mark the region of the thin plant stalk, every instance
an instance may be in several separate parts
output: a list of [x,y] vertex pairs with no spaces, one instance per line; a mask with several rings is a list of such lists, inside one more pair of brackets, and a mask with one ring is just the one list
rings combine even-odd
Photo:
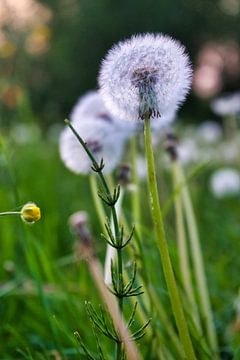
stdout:
[[[69,120],[66,119],[65,122],[69,127],[80,143],[84,149],[92,163],[92,168],[94,168],[98,175],[100,179],[103,188],[107,196],[111,199],[111,192],[102,171],[103,167],[101,163],[100,166],[95,159],[92,153],[89,149],[86,144],[81,137],[76,131],[72,125]],[[118,285],[119,289],[123,289],[123,276],[122,253],[122,249],[117,249],[117,265]],[[117,214],[116,209],[114,204],[111,205],[111,210],[114,227],[115,235],[115,239],[118,239],[120,235],[120,231]],[[118,342],[116,346],[116,359],[121,360],[123,352],[123,347],[121,342]],[[119,296],[118,302],[120,313],[124,312],[123,311],[123,298]]]
[[[90,179],[90,185],[92,193],[92,197],[94,198],[94,202],[99,220],[101,223],[103,232],[107,231],[106,230],[104,226],[104,222],[106,218],[105,210],[104,209],[99,197],[93,195],[97,193],[97,187],[96,176],[91,174]],[[142,324],[145,324],[148,320],[142,308],[141,304],[140,303],[138,307],[137,305],[136,314]],[[124,270],[123,275],[123,276],[125,283],[129,283],[129,278],[127,273]],[[130,232],[130,230],[126,221],[127,220],[123,221],[123,222],[126,232]],[[130,296],[130,300],[134,306],[135,303],[134,298]],[[131,248],[132,247],[127,247],[128,252],[129,251],[130,255],[133,255],[132,252],[130,254]],[[148,328],[145,330],[147,330],[146,334],[148,334]],[[123,216],[123,214],[120,215]],[[143,301],[144,303],[144,298]]]
[[210,347],[214,353],[217,360],[218,356],[217,353],[218,345],[216,332],[214,324],[212,311],[210,301],[206,278],[202,253],[196,220],[194,212],[190,194],[188,189],[183,171],[179,163],[177,168],[178,172],[179,181],[185,184],[182,189],[182,196],[185,214],[187,222],[188,229],[190,240],[191,249],[191,253],[193,261],[194,271],[195,276],[198,290],[198,295],[200,306],[201,311],[203,318],[208,340]]
[[[119,333],[122,342],[123,342],[127,357],[127,359],[132,360],[141,360],[141,357],[134,342],[131,340],[131,336],[124,321],[116,301],[112,294],[108,290],[104,282],[104,278],[102,274],[102,268],[100,262],[89,252],[87,257],[88,259],[88,265],[92,276],[102,298],[106,304],[109,312],[113,321],[115,327]],[[122,359],[121,357],[118,359]]]
[[96,175],[95,174],[91,174],[89,177],[90,181],[90,185],[92,196],[97,215],[102,228],[102,230],[105,234],[106,230],[104,224],[106,220],[106,216],[104,208],[98,196],[96,196],[96,195],[98,191]]
[[131,161],[132,179],[133,183],[136,188],[132,192],[132,206],[134,222],[137,226],[139,239],[140,238],[141,240],[141,208],[139,192],[139,182],[137,170],[137,161],[136,163],[137,157],[137,146],[136,137],[131,138],[131,145],[130,143],[131,149]]
[[[174,198],[175,211],[176,225],[177,237],[178,253],[180,269],[180,273],[182,282],[189,304],[191,307],[191,313],[196,327],[202,335],[202,331],[200,319],[197,306],[193,287],[190,267],[188,250],[187,243],[184,220],[182,199],[181,194],[177,193]],[[172,171],[173,183],[174,189],[177,189],[180,184],[178,180],[177,171],[177,166],[176,161],[172,161]]]
[[4,212],[0,213],[0,216],[17,215],[20,215],[21,213],[22,212],[17,212],[13,211],[15,212]]
[[[111,246],[108,244],[107,243],[105,260],[104,271],[104,277],[106,285],[110,285],[112,284],[111,271],[111,263],[112,261],[115,262],[117,254],[117,253],[116,249]],[[116,206],[116,210],[118,218],[120,218],[121,214],[122,201],[124,196],[124,190],[122,190],[119,196],[118,202],[117,202]],[[111,218],[110,225],[113,230],[113,228],[114,226],[112,216]]]
[[[180,342],[173,327],[163,306],[160,302],[155,290],[152,287],[148,292],[143,294],[143,303],[146,308],[147,306],[145,297],[147,294],[151,302],[152,302],[162,324],[170,338],[176,351],[182,360],[184,356]],[[93,195],[97,193],[97,187],[96,176],[91,175],[90,180],[91,189],[98,216],[100,221],[105,221],[106,216],[105,211],[99,198]],[[142,308],[141,302],[139,303],[136,310],[136,314],[141,323],[141,324],[145,324],[148,320]],[[123,218],[123,222],[126,232],[130,232],[128,224],[125,218]],[[125,283],[129,283],[129,278],[127,273],[123,271],[123,276]],[[159,339],[161,347],[163,346],[163,340],[161,334],[157,332],[157,336]],[[131,257],[133,255],[131,247],[126,247]],[[149,338],[151,335],[147,327],[146,332],[146,336]],[[130,297],[130,300],[134,306],[135,303],[133,297]],[[147,289],[148,286],[143,278],[141,279]],[[105,228],[102,229],[105,231]],[[120,215],[123,216],[123,214]],[[144,254],[141,255],[144,256]]]
[[185,353],[187,360],[196,360],[196,358],[187,325],[183,309],[174,274],[166,240],[164,227],[160,205],[157,184],[152,144],[150,124],[150,117],[146,115],[144,123],[145,146],[148,171],[148,178],[152,215],[156,231],[158,248],[159,248],[163,269],[171,303],[179,334]]
[[[146,281],[145,277],[141,276],[141,274],[140,273],[142,283],[143,283],[144,287],[149,290],[146,293],[149,297],[149,301],[152,303],[165,330],[171,340],[174,347],[180,359],[184,359],[184,355],[182,347],[179,339],[171,322],[168,317],[168,315],[165,310],[154,288],[149,286],[149,285]],[[131,231],[130,230],[127,222],[125,218],[124,225],[124,226],[127,232]],[[131,253],[133,251],[130,246],[128,248],[130,256],[135,255]],[[145,292],[143,295],[143,302],[145,306],[146,307]],[[141,308],[139,307],[138,306],[137,311]],[[141,255],[144,256],[144,254]]]

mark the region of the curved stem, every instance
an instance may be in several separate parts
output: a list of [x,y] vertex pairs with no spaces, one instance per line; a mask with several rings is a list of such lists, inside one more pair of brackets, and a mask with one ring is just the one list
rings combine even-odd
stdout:
[[154,161],[152,145],[150,125],[150,121],[149,117],[146,117],[144,127],[145,143],[148,172],[148,178],[150,197],[152,215],[156,231],[158,248],[159,248],[163,269],[171,303],[179,334],[185,353],[187,359],[192,360],[196,360],[195,354],[193,348],[186,321],[184,314],[182,305],[177,287],[166,240],[164,227],[158,193],[157,184]]

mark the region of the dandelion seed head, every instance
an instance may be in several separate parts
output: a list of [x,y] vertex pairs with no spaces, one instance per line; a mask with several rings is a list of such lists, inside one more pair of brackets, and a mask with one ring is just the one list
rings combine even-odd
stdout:
[[214,172],[210,180],[210,187],[215,197],[219,198],[223,198],[229,196],[233,196],[240,193],[240,173],[236,170],[232,168],[223,168],[219,170],[215,172]]
[[[75,129],[85,142],[97,161],[104,160],[104,164],[103,173],[109,173],[117,166],[121,160],[126,139],[127,140],[125,132],[120,130],[116,123],[110,123],[100,118],[90,117],[84,119],[84,121],[73,121],[72,123]],[[91,163],[85,151],[76,137],[67,126],[63,131],[60,137],[60,143],[59,145],[61,158],[67,168],[77,174],[87,174],[91,172]]]
[[103,120],[109,123],[116,123],[119,128],[129,134],[131,132],[133,133],[136,129],[136,124],[129,124],[126,128],[126,125],[117,117],[112,114],[106,107],[101,95],[99,91],[93,90],[88,92],[84,95],[80,97],[70,113],[70,120],[74,122],[82,121],[86,121],[86,119],[91,118],[95,118]]
[[159,118],[177,108],[184,100],[190,88],[192,72],[188,56],[185,52],[185,48],[178,42],[167,36],[160,34],[147,34],[143,35],[138,35],[117,44],[110,50],[102,64],[99,77],[100,92],[107,108],[115,115],[123,119],[132,120],[141,119],[147,116]]
[[222,116],[235,115],[240,114],[240,92],[234,92],[236,93],[229,94],[219,97],[212,101],[211,106],[211,110],[212,108],[213,112],[220,116]]
[[220,140],[222,136],[222,129],[220,125],[217,122],[213,121],[204,121],[197,129],[197,137],[202,141],[209,144],[214,143]]

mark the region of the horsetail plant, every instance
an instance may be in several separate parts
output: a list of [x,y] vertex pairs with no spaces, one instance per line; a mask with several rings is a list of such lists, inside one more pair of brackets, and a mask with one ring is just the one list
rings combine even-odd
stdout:
[[[107,289],[103,279],[102,272],[100,265],[91,252],[88,252],[88,257],[90,256],[89,266],[93,277],[99,288],[101,295],[106,303],[112,319],[108,322],[103,311],[100,312],[100,315],[94,310],[92,306],[88,306],[88,312],[92,321],[101,332],[116,343],[116,349],[115,360],[122,360],[126,354],[129,359],[140,359],[139,355],[129,353],[129,347],[134,347],[133,343],[128,341],[129,339],[133,340],[137,340],[144,336],[144,331],[150,320],[139,329],[129,336],[127,330],[132,326],[137,304],[133,308],[131,316],[126,326],[124,326],[123,314],[124,306],[124,299],[133,296],[138,296],[143,293],[142,286],[135,286],[136,274],[136,263],[134,266],[132,278],[125,284],[123,278],[123,264],[122,251],[132,239],[134,232],[134,225],[129,234],[125,239],[123,226],[120,226],[116,210],[116,204],[119,199],[120,193],[120,187],[118,184],[111,192],[105,177],[103,173],[104,163],[102,158],[98,163],[88,146],[77,132],[69,120],[64,120],[86,152],[92,164],[91,169],[97,173],[101,182],[102,189],[98,191],[98,196],[111,210],[114,227],[112,231],[109,218],[105,224],[106,234],[102,234],[107,243],[117,251],[117,268],[112,260],[111,264],[112,286]],[[118,299],[118,307],[116,307],[114,300],[110,293]],[[115,327],[111,327],[111,321],[112,321]],[[109,326],[111,330],[109,333]]]

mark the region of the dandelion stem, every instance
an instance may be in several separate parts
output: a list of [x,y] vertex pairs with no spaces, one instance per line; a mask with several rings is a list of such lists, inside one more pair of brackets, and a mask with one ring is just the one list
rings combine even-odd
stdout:
[[187,360],[196,360],[193,348],[187,325],[184,314],[182,305],[176,283],[165,236],[164,224],[163,223],[158,193],[153,153],[150,126],[150,118],[146,116],[144,126],[145,144],[148,172],[148,178],[150,197],[152,215],[156,231],[158,248],[159,248],[163,269],[171,303],[179,334],[185,353]]
[[[192,280],[191,275],[187,242],[185,228],[183,212],[183,207],[181,195],[182,194],[176,193],[174,198],[176,223],[177,236],[178,250],[178,254],[180,266],[180,272],[183,286],[192,310],[190,314],[193,314],[193,318],[196,327],[202,335],[202,330],[194,292],[192,284]],[[172,169],[173,183],[174,189],[177,189],[180,184],[178,176],[178,172],[177,165],[176,161],[172,161]]]
[[132,206],[134,219],[134,223],[137,225],[138,233],[139,238],[141,239],[141,221],[140,223],[141,217],[141,209],[139,193],[139,182],[137,170],[137,162],[136,164],[137,156],[137,146],[136,139],[134,136],[131,140],[131,155],[132,175],[132,181],[136,188],[132,193]]
[[178,163],[177,171],[178,170],[179,181],[185,184],[182,190],[182,197],[188,228],[190,239],[192,258],[193,260],[194,272],[196,280],[201,311],[205,325],[207,333],[209,344],[211,348],[215,355],[215,358],[218,359],[217,353],[218,345],[217,338],[215,329],[209,296],[206,278],[204,269],[204,265],[198,232],[197,225],[193,208],[189,191],[186,182],[183,171]]

